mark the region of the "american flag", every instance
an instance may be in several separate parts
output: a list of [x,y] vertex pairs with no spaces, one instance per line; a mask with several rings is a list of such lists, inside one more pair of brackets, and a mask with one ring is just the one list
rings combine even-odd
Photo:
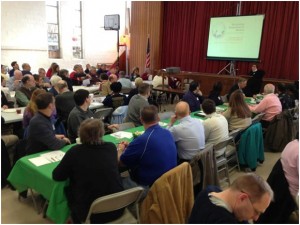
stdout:
[[147,46],[146,55],[145,68],[150,68],[150,41],[148,36],[147,41]]

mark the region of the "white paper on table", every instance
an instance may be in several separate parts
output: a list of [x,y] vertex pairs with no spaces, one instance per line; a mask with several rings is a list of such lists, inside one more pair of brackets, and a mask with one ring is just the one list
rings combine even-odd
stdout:
[[216,106],[216,111],[219,112],[223,112],[225,109],[221,107]]
[[41,156],[37,157],[29,159],[29,161],[35,165],[35,166],[39,166],[51,163],[51,161],[50,161],[45,158]]
[[61,161],[65,154],[64,152],[60,150],[55,150],[57,151],[53,151],[43,154],[41,154],[41,157],[43,157],[51,162],[56,162]]
[[118,131],[118,132],[111,134],[110,135],[114,137],[119,139],[124,138],[132,138],[133,134],[132,136],[132,133],[123,131]]
[[168,124],[164,122],[161,122],[160,120],[159,125],[163,127],[163,126],[167,126]]

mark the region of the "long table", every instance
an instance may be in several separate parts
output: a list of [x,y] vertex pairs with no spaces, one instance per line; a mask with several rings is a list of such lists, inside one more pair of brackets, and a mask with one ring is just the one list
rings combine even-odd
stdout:
[[[52,171],[55,169],[59,162],[54,162],[40,166],[36,166],[28,160],[39,156],[42,154],[51,151],[46,151],[44,152],[38,153],[26,156],[18,160],[12,170],[7,180],[20,192],[24,191],[31,188],[40,193],[43,197],[49,201],[49,204],[46,213],[47,217],[56,223],[65,223],[69,216],[70,212],[64,190],[69,183],[68,181],[63,181],[59,182],[52,179]],[[104,135],[103,140],[107,142],[111,142],[117,144],[121,141],[125,140],[130,142],[133,138],[121,138],[121,139],[114,137],[111,135]],[[127,129],[126,131],[133,133],[136,131],[144,131],[143,126]],[[74,144],[65,146],[60,150],[67,152]],[[192,113],[191,116],[199,119],[204,120],[205,118],[198,117],[194,115],[196,113]],[[223,109],[227,109],[227,106],[220,106],[219,108]],[[162,122],[168,123],[170,119],[167,119]]]
[[5,124],[13,123],[22,121],[23,119],[23,114],[26,107],[18,107],[20,108],[8,109],[11,110],[21,109],[21,114],[17,114],[17,112],[16,111],[12,112],[5,112],[5,110],[3,111],[1,111],[1,115],[4,119],[5,120]]

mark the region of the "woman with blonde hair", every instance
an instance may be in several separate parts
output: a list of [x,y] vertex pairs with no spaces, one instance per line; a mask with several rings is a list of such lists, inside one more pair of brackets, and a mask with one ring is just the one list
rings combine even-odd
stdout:
[[244,99],[244,94],[239,90],[235,90],[231,95],[229,101],[229,106],[227,110],[223,113],[223,116],[227,119],[229,131],[230,131],[241,128],[242,129],[246,128],[251,125],[252,121],[251,116],[251,112],[249,108]]

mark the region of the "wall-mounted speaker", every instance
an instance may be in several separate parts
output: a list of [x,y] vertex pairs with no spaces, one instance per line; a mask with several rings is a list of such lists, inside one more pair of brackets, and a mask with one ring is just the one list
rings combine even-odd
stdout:
[[119,30],[120,28],[120,16],[117,14],[113,15],[105,15],[104,18],[104,29],[107,30]]

